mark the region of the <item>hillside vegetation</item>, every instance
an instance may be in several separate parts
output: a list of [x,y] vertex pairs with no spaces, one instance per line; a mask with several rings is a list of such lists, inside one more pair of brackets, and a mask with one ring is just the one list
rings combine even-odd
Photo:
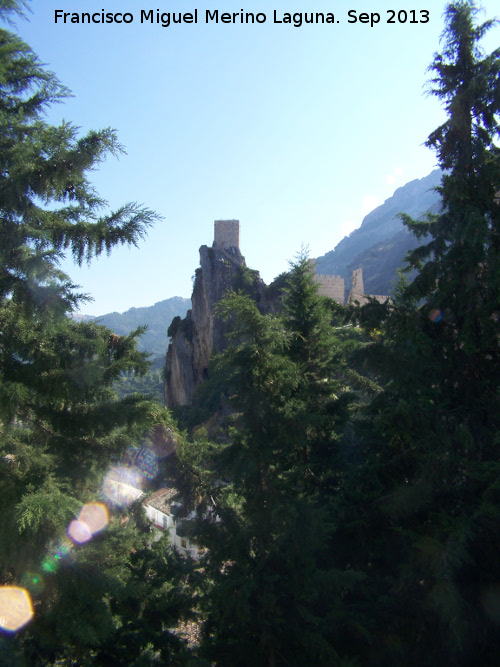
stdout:
[[138,338],[137,346],[140,351],[152,353],[153,357],[164,357],[168,346],[168,328],[172,320],[177,316],[184,317],[191,306],[190,299],[179,297],[172,297],[156,303],[152,306],[146,307],[131,308],[123,313],[114,312],[91,318],[101,324],[111,329],[118,335],[127,335],[141,326],[147,326],[147,330]]

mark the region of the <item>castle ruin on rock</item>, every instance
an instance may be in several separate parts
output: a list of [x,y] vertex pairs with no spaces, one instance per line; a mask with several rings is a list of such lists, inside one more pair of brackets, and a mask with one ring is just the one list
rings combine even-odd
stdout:
[[[180,317],[174,318],[167,332],[171,339],[166,356],[164,393],[166,406],[171,407],[190,405],[195,388],[207,377],[208,366],[211,356],[224,350],[228,344],[225,336],[226,324],[214,315],[214,306],[226,293],[237,286],[245,260],[240,251],[240,226],[238,220],[215,220],[214,225],[214,241],[211,248],[203,244],[200,248],[200,267],[196,270],[192,296],[192,308],[182,321]],[[259,300],[263,305],[265,287],[263,281],[257,276],[255,282],[255,289]]]
[[[311,269],[313,273],[314,280],[318,283],[318,294],[324,296],[331,298],[341,305],[345,305],[345,281],[341,276],[333,275],[321,275],[316,272],[314,260],[311,260]],[[347,302],[347,304],[359,303],[359,305],[364,305],[368,303],[371,298],[383,303],[390,298],[384,295],[366,295],[364,291],[363,272],[361,267],[353,271],[352,281],[352,285]]]
[[[214,239],[212,247],[200,246],[200,267],[196,269],[192,297],[192,308],[183,320],[179,317],[174,318],[167,332],[171,340],[166,355],[164,392],[166,406],[171,407],[190,405],[195,388],[207,378],[209,362],[212,355],[222,352],[227,346],[226,323],[214,315],[215,304],[230,290],[239,288],[245,260],[240,251],[240,224],[238,220],[215,220],[214,225]],[[345,281],[341,276],[317,275],[313,259],[310,268],[319,286],[318,293],[345,305]],[[269,296],[264,283],[254,271],[253,297],[261,313],[276,312],[280,298]],[[353,284],[348,303],[358,302],[362,305],[369,301],[363,287],[362,269],[357,269],[353,275]],[[385,301],[388,297],[377,297],[378,301]]]

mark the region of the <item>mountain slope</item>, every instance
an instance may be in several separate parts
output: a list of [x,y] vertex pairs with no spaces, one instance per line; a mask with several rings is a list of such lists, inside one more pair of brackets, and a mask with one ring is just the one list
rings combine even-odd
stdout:
[[131,308],[123,313],[114,312],[97,317],[89,318],[97,321],[113,330],[119,335],[126,335],[141,325],[147,325],[148,329],[145,334],[138,339],[138,350],[151,352],[155,356],[165,356],[168,344],[168,328],[174,317],[179,316],[183,319],[191,305],[190,299],[179,297],[173,297],[156,303],[152,306],[148,307]]
[[397,216],[401,213],[406,213],[415,218],[431,210],[437,210],[440,200],[439,195],[433,188],[440,184],[441,173],[438,169],[422,179],[417,179],[396,190],[393,196],[367,215],[359,228],[339,242],[335,249],[316,259],[316,269],[319,274],[339,275],[345,279],[347,293],[351,285],[352,271],[362,266],[366,293],[377,294],[390,294],[397,270],[402,264],[407,251],[418,244],[415,238],[403,225]]

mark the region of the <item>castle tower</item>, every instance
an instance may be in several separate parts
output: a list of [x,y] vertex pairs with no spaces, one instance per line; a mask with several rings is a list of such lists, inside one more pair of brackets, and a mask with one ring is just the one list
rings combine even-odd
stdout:
[[239,220],[214,220],[214,247],[226,248],[233,247],[240,248],[240,225]]
[[356,301],[358,301],[362,304],[366,301],[364,298],[364,286],[362,268],[358,268],[353,271],[352,280],[352,285],[350,294],[349,299],[349,303]]
[[353,304],[356,302],[363,306],[370,302],[370,299],[374,299],[380,303],[391,303],[390,297],[386,295],[371,295],[373,294],[366,295],[364,292],[364,286],[362,268],[359,268],[353,271],[352,282],[352,287],[349,295],[348,304]]

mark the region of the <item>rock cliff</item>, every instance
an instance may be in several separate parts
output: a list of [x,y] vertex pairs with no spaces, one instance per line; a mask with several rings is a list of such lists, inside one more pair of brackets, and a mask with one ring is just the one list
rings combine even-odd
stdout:
[[228,290],[241,288],[250,290],[260,309],[267,311],[271,307],[266,301],[266,287],[256,271],[246,269],[245,260],[237,247],[208,247],[204,245],[200,249],[200,268],[196,269],[192,298],[192,308],[183,320],[179,317],[174,318],[168,331],[171,341],[167,350],[165,372],[165,402],[168,407],[190,405],[193,392],[196,386],[206,378],[208,365],[211,355],[222,351],[228,345],[225,336],[225,323],[214,315],[214,306]]

